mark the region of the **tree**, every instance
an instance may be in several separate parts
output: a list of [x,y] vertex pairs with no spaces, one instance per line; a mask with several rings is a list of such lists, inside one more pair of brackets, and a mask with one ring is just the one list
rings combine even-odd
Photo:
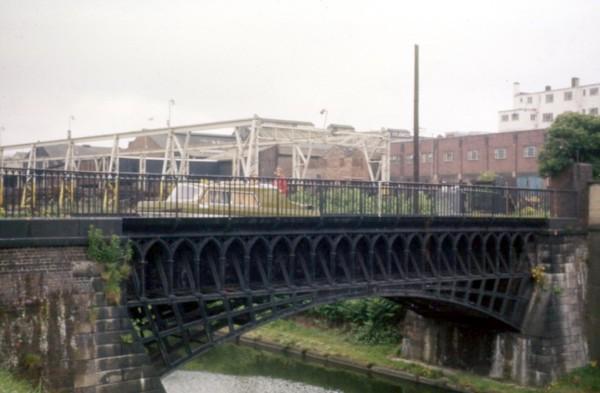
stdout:
[[548,137],[543,150],[539,155],[538,159],[540,166],[540,173],[544,176],[552,176],[558,174],[574,162],[582,162],[591,164],[593,168],[593,173],[595,178],[600,178],[600,117],[575,113],[566,113],[559,116],[549,129],[548,133]]

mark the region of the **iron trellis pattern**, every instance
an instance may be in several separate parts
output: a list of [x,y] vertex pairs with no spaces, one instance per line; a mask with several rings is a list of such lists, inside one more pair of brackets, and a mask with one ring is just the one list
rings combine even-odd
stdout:
[[455,310],[463,310],[483,320],[493,321],[509,329],[519,330],[533,286],[529,270],[536,260],[537,238],[535,231],[514,229],[502,230],[463,229],[436,231],[422,229],[409,231],[388,230],[367,232],[316,232],[305,234],[283,233],[200,235],[177,235],[133,238],[135,261],[127,292],[130,315],[153,361],[163,371],[173,368],[218,343],[237,336],[262,324],[318,305],[351,298],[374,296],[394,297],[404,302],[451,305]]

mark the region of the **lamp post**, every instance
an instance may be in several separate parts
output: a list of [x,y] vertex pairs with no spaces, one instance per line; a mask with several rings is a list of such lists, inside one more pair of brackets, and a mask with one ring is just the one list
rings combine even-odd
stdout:
[[168,114],[167,127],[171,128],[172,110],[173,106],[175,105],[175,101],[174,99],[170,99],[168,103]]
[[325,129],[326,127],[327,120],[328,114],[328,110],[324,108],[320,111],[320,115],[324,116],[323,117],[323,127],[321,128]]
[[70,115],[68,121],[68,132],[70,135],[72,124],[72,123],[75,119],[76,118],[72,115]]

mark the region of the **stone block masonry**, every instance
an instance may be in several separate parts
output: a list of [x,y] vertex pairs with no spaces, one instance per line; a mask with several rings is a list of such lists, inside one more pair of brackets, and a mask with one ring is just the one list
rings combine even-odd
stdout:
[[595,304],[588,289],[589,279],[588,274],[590,261],[586,234],[558,234],[550,231],[538,244],[537,263],[545,267],[544,279],[536,286],[527,311],[522,331],[514,332],[482,324],[464,323],[428,318],[409,312],[401,328],[403,332],[402,356],[441,366],[460,368],[495,378],[509,379],[522,384],[540,386],[546,385],[575,368],[586,366],[590,360],[590,345],[596,342],[597,322],[583,322],[599,312],[590,309]]
[[88,260],[83,247],[26,247],[22,248],[0,248],[0,367],[19,370],[35,383],[40,380],[53,392],[97,393],[164,392],[159,378],[141,344],[135,340],[124,340],[123,337],[136,337],[125,307],[108,305],[104,297],[102,281],[96,264]]

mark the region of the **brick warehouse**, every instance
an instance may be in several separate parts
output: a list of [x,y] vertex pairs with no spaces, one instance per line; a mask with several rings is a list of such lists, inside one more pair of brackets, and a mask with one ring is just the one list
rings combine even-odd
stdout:
[[[544,179],[539,175],[537,157],[544,145],[546,134],[546,129],[533,130],[459,135],[449,134],[445,137],[429,138],[423,138],[420,143],[420,180],[424,182],[441,182],[454,183],[460,181],[470,182],[477,179],[483,172],[493,172],[499,177],[498,181],[502,184],[523,187],[544,188]],[[411,181],[413,174],[413,142],[403,141],[392,144],[391,179],[398,181]]]

